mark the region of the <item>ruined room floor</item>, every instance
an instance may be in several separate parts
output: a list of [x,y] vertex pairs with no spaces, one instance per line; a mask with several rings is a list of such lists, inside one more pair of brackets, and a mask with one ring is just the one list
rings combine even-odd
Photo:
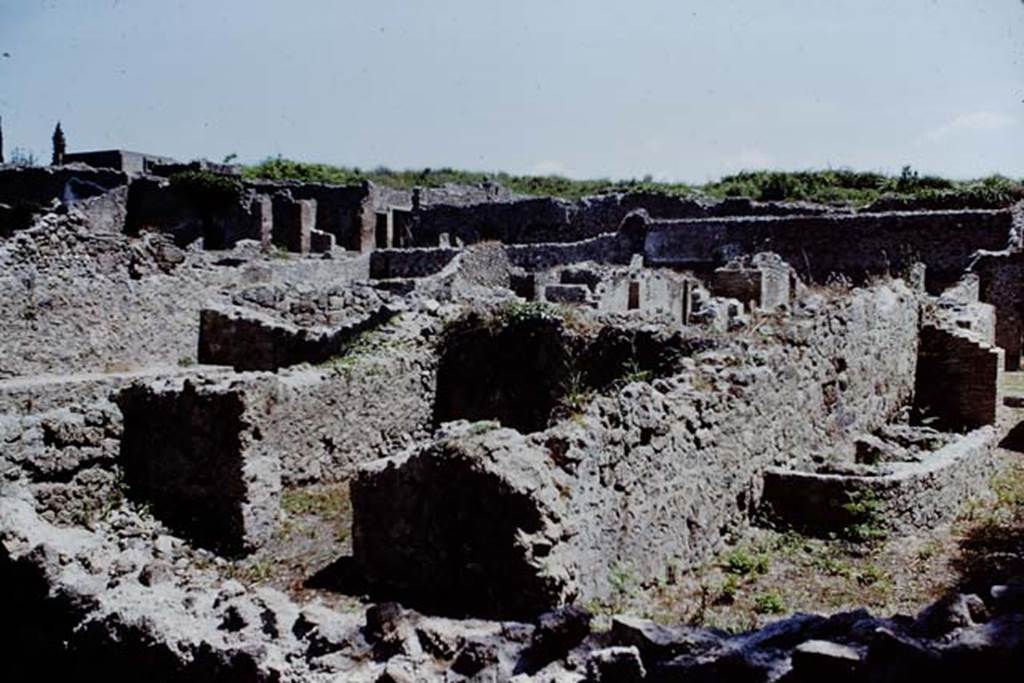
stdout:
[[278,530],[270,542],[250,556],[227,563],[224,570],[237,580],[249,585],[267,585],[286,592],[302,603],[316,598],[335,609],[343,611],[357,611],[365,608],[365,601],[360,599],[360,587],[337,575],[339,562],[343,568],[346,559],[351,556],[351,532],[352,512],[347,481],[328,485],[315,485],[287,488],[282,495],[283,518]]

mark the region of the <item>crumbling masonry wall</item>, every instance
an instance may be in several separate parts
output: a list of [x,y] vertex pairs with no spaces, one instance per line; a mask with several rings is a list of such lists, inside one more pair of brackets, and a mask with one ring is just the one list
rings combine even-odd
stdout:
[[995,342],[1005,353],[1005,370],[1015,371],[1021,368],[1022,342],[1024,335],[1024,254],[1012,251],[1001,251],[992,253],[982,253],[972,266],[972,271],[978,274],[980,281],[980,299],[996,307]]
[[952,443],[928,455],[922,462],[906,462],[890,464],[871,474],[849,475],[778,468],[771,468],[766,472],[763,502],[765,513],[775,521],[805,532],[831,534],[856,532],[859,525],[873,533],[883,530],[906,533],[932,528],[953,518],[959,510],[962,502],[982,494],[996,471],[993,454],[999,434],[995,427],[987,426],[958,437]]
[[[466,435],[464,446],[431,446],[365,467],[353,484],[355,558],[366,573],[402,595],[420,597],[450,589],[465,612],[516,612],[526,605],[606,597],[613,593],[612,576],[625,572],[641,581],[656,580],[672,565],[696,563],[713,551],[727,531],[746,522],[758,503],[764,468],[842,446],[852,434],[874,430],[892,417],[912,396],[918,329],[918,300],[900,283],[856,292],[830,308],[799,317],[783,334],[782,344],[698,354],[692,371],[647,383],[632,383],[610,395],[597,398],[581,415],[519,440],[504,430]],[[475,544],[454,530],[471,507],[458,502],[491,495],[530,501],[542,523],[512,534],[519,567],[532,567],[535,574],[529,581],[489,584],[486,595],[467,590],[479,582],[467,574],[492,566],[500,552],[491,542]],[[418,479],[423,458],[456,479],[469,467],[488,488],[456,493],[436,486],[440,478]],[[430,567],[445,567],[445,574],[430,572]],[[395,509],[395,499],[410,497]],[[460,562],[448,561],[457,552]]]
[[1003,350],[973,339],[966,331],[926,323],[921,330],[916,375],[914,412],[918,420],[932,419],[942,428],[954,430],[972,429],[995,423],[1001,400],[1000,388],[1004,364]]
[[274,403],[272,380],[242,386],[227,380],[222,384],[199,383],[188,379],[181,383],[140,384],[128,388],[119,395],[118,402],[125,419],[120,458],[130,495],[150,504],[156,516],[200,544],[231,552],[252,550],[267,540],[276,528],[281,484],[280,461],[263,443],[262,422]]
[[1009,210],[976,210],[935,212],[678,220],[650,220],[645,250],[646,264],[699,269],[709,269],[723,264],[733,257],[769,250],[778,254],[809,282],[825,283],[833,274],[842,274],[860,283],[871,275],[900,275],[916,261],[927,265],[927,284],[929,291],[937,293],[958,280],[971,262],[978,249],[1004,249],[1011,241],[1012,216]]
[[[179,440],[176,452],[195,452],[194,458],[203,457],[202,435],[212,427],[202,423],[200,432],[195,433],[195,422],[206,419],[198,408],[190,412],[174,407],[198,405],[192,394],[197,392],[205,401],[234,406],[259,406],[260,412],[252,424],[239,419],[218,421],[214,435],[237,452],[236,443],[249,444],[249,451],[280,463],[280,480],[286,485],[345,480],[357,464],[381,458],[429,436],[436,383],[436,358],[428,345],[396,344],[371,354],[349,353],[319,367],[305,367],[277,373],[239,373],[221,381],[183,383],[179,381],[142,384],[124,393],[121,403],[133,413],[130,421],[126,412],[126,424],[153,425],[158,434],[165,430]],[[146,462],[152,453],[140,448],[133,452],[140,462]],[[197,496],[217,495],[215,488],[200,488]],[[196,441],[179,442],[183,434],[195,434]]]

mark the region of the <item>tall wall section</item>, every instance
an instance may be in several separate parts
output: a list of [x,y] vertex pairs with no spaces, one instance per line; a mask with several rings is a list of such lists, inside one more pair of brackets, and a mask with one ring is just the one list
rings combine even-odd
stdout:
[[776,252],[808,280],[824,284],[833,273],[843,274],[859,283],[871,275],[900,275],[913,263],[919,261],[927,265],[927,287],[936,293],[957,281],[970,264],[978,249],[1004,249],[1011,242],[1012,216],[1008,210],[906,213],[679,220],[654,220],[649,223],[645,251],[647,264],[698,269],[721,265],[733,256],[768,251]]

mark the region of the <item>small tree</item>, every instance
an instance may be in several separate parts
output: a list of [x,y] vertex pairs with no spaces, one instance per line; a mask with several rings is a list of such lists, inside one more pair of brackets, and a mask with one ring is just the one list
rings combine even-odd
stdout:
[[55,129],[52,137],[53,151],[51,164],[55,166],[63,165],[66,148],[66,140],[59,121]]
[[2,121],[2,117],[0,117],[0,165],[5,163],[4,159],[3,140]]

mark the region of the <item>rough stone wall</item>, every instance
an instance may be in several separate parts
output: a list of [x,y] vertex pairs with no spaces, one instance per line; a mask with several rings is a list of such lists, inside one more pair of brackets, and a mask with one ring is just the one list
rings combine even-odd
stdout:
[[568,463],[574,482],[564,523],[576,532],[569,542],[581,597],[604,596],[611,590],[610,575],[616,570],[629,572],[641,580],[656,580],[672,562],[694,563],[713,551],[726,529],[746,522],[760,495],[763,467],[840,449],[851,435],[880,427],[905,405],[912,393],[918,319],[916,299],[903,286],[862,291],[792,330],[789,346],[761,353],[751,348],[751,364],[712,357],[704,358],[699,373],[671,384],[632,385],[613,398],[597,400],[580,425],[564,424],[547,432],[547,445],[563,451],[559,459]]
[[[826,309],[809,310],[783,333],[783,344],[699,355],[691,372],[649,383],[634,383],[594,401],[581,415],[519,441],[504,431],[468,435],[465,447],[432,446],[366,467],[353,485],[355,553],[375,576],[413,593],[458,584],[462,574],[432,575],[424,567],[487,567],[500,550],[484,543],[472,545],[465,536],[444,531],[459,527],[453,520],[473,518],[471,504],[458,496],[495,497],[531,501],[542,523],[522,529],[513,542],[516,566],[532,566],[539,575],[520,584],[490,584],[488,595],[464,593],[459,601],[485,609],[517,609],[516,604],[609,596],[614,574],[626,571],[641,581],[656,580],[672,563],[694,563],[710,554],[728,530],[746,521],[758,502],[764,468],[839,448],[854,434],[877,429],[902,408],[911,396],[918,329],[918,303],[910,291],[900,283],[856,292]],[[473,480],[488,488],[458,494],[435,487],[439,479],[418,480],[422,459],[434,461],[429,471],[440,469],[457,478],[474,471]],[[418,523],[402,514],[413,510],[435,530],[429,538],[419,537]],[[416,498],[386,513],[399,493]],[[415,572],[386,573],[401,566],[399,554]],[[472,576],[466,576],[466,586],[476,585]]]
[[188,191],[165,180],[152,177],[140,177],[133,180],[129,186],[127,202],[125,232],[130,235],[137,235],[144,231],[153,231],[167,234],[180,246],[186,246],[202,238],[206,249],[228,249],[241,239],[260,239],[251,210],[251,199],[245,195],[237,202],[217,207],[204,207]]
[[750,304],[767,312],[789,303],[791,295],[791,268],[774,253],[761,253],[750,258],[742,257],[714,270],[710,278],[709,287],[713,294],[717,296],[736,299],[746,305]]
[[22,480],[34,497],[36,511],[46,520],[63,524],[87,524],[106,508],[115,504],[120,497],[117,458],[122,426],[121,415],[116,406],[103,399],[73,406],[23,415],[0,415],[0,440],[4,445],[0,452],[0,473],[5,481]]
[[310,253],[311,232],[314,228],[316,219],[316,202],[312,200],[295,199],[289,194],[285,192],[279,192],[272,197],[273,212],[272,243],[289,251],[301,254],[306,254]]
[[375,250],[370,255],[370,277],[377,279],[404,278],[415,278],[428,276],[438,273],[460,253],[460,249],[441,247],[425,248],[393,249]]
[[585,261],[592,261],[597,263],[628,264],[633,254],[631,242],[620,233],[610,233],[577,242],[526,244],[512,244],[505,246],[512,265],[533,271],[544,270]]
[[453,243],[471,244],[482,241],[497,240],[507,244],[529,242],[557,241],[561,239],[569,222],[570,204],[563,200],[551,198],[524,198],[505,201],[488,202],[467,206],[437,205],[417,211],[414,238],[416,246],[438,246],[442,234],[447,234]]
[[981,254],[972,265],[972,271],[978,274],[980,281],[980,300],[994,305],[996,314],[995,329],[995,344],[1005,351],[1005,369],[1011,371],[1017,370],[1021,368],[1022,338],[1024,334],[1024,254],[1012,250]]
[[861,525],[871,532],[888,531],[907,533],[932,528],[955,517],[964,501],[983,494],[996,470],[992,454],[999,436],[995,427],[982,427],[929,455],[922,462],[894,464],[881,469],[872,476],[854,476],[772,468],[766,473],[763,500],[766,513],[778,521],[805,531],[843,534],[845,530]]
[[709,283],[709,289],[715,296],[731,298],[738,300],[745,306],[751,305],[755,307],[759,305],[762,298],[762,274],[758,268],[718,268],[712,273]]
[[942,293],[926,311],[938,325],[950,329],[959,329],[968,333],[978,341],[991,345],[996,345],[997,314],[995,306],[980,302],[980,279],[976,273],[968,273],[955,285]]
[[408,347],[384,353],[377,357],[356,357],[334,367],[292,371],[281,376],[281,402],[263,425],[269,443],[274,444],[280,454],[284,481],[288,484],[345,481],[357,465],[390,455],[428,436],[432,430],[432,415],[436,381],[436,359],[431,351],[416,347]]
[[130,495],[151,505],[155,516],[201,545],[229,552],[242,552],[254,549],[270,538],[276,528],[281,484],[281,464],[274,451],[263,444],[262,423],[275,403],[273,379],[249,380],[243,385],[230,378],[217,385],[195,380],[132,385],[117,397],[125,421],[119,458]]
[[374,329],[391,318],[395,312],[383,305],[363,316],[332,327],[303,327],[288,323],[254,311],[235,306],[206,307],[201,311],[197,357],[199,362],[215,365],[229,365],[238,370],[272,370],[302,363],[321,363],[341,354],[361,333]]
[[644,253],[648,264],[692,268],[712,268],[736,256],[764,251],[774,251],[811,282],[824,283],[837,272],[861,283],[869,275],[899,275],[915,261],[926,263],[928,291],[938,292],[958,280],[971,262],[974,252],[980,249],[1003,249],[1011,238],[1011,214],[1008,210],[951,212],[874,214],[685,220],[673,221],[651,220]]
[[[346,479],[356,465],[388,455],[430,434],[436,378],[436,359],[427,347],[406,342],[372,355],[354,354],[325,367],[297,369],[272,375],[261,373],[244,373],[210,381],[163,381],[137,384],[121,394],[120,402],[132,431],[125,438],[131,461],[146,497],[158,496],[167,505],[175,505],[191,467],[212,467],[190,491],[197,498],[217,497],[217,479],[232,476],[242,460],[269,468],[270,461],[285,485],[332,482]],[[234,483],[228,482],[223,501],[200,505],[199,510],[212,513],[211,505],[237,506],[248,495]],[[244,528],[237,525],[218,529],[218,537],[234,538]],[[256,536],[247,533],[256,543],[266,525],[259,523]],[[166,440],[166,445],[153,444],[147,451],[148,439]],[[224,524],[236,524],[237,508]],[[214,462],[221,452],[226,460],[221,467]],[[179,466],[177,473],[163,471],[163,460],[168,468]],[[160,484],[160,477],[173,477],[172,483]],[[170,519],[181,516],[175,508]]]
[[1000,386],[1005,363],[1002,349],[977,341],[963,331],[956,329],[946,329],[933,324],[925,324],[921,330],[916,375],[914,411],[918,419],[932,418],[948,429],[971,429],[995,423],[1001,400]]
[[368,184],[350,185],[341,186],[318,183],[247,181],[245,185],[260,194],[272,195],[280,191],[287,191],[296,200],[315,200],[315,224],[317,229],[334,236],[338,245],[350,250],[361,251],[363,224],[365,220],[364,211],[372,192]]
[[103,194],[112,189],[127,186],[129,179],[126,173],[109,169],[94,169],[77,165],[69,165],[60,167],[22,167],[6,166],[0,169],[0,203],[13,205],[24,202],[40,205],[48,205],[55,200],[82,199]]
[[511,283],[511,273],[512,267],[505,246],[496,242],[487,242],[470,246],[462,251],[458,258],[458,270],[454,287],[456,291],[465,291],[472,288],[508,288]]
[[129,189],[127,185],[112,189],[104,194],[77,199],[65,202],[69,207],[73,207],[84,216],[86,225],[96,232],[101,233],[119,233],[124,231],[127,219],[127,201]]
[[598,310],[608,312],[625,313],[631,310],[631,287],[636,295],[636,310],[646,312],[663,313],[682,323],[687,311],[686,299],[695,281],[667,270],[657,269],[631,269],[611,274],[595,287],[594,291]]
[[581,241],[615,230],[623,218],[634,210],[643,209],[653,216],[666,219],[770,215],[819,215],[827,212],[828,208],[815,205],[753,202],[746,199],[730,199],[714,202],[642,192],[595,195],[571,202],[557,198],[497,195],[490,196],[461,192],[456,199],[423,190],[423,209],[417,212],[417,222],[413,236],[417,246],[437,246],[440,235],[446,234],[467,244],[481,240],[498,239],[507,244]]
[[116,393],[128,385],[140,379],[157,379],[162,377],[183,376],[200,373],[209,377],[224,372],[229,372],[229,368],[217,368],[206,366],[180,367],[176,365],[150,366],[142,370],[106,373],[80,373],[49,375],[37,375],[0,380],[0,414],[27,415],[79,406],[86,406],[112,399]]
[[30,374],[81,371],[118,371],[149,364],[173,365],[196,358],[200,309],[227,293],[261,282],[343,282],[366,275],[365,259],[264,259],[257,253],[241,251],[225,254],[181,252],[158,234],[135,239],[120,234],[96,233],[80,214],[73,211],[68,216],[47,216],[36,226],[0,243],[0,377]]

